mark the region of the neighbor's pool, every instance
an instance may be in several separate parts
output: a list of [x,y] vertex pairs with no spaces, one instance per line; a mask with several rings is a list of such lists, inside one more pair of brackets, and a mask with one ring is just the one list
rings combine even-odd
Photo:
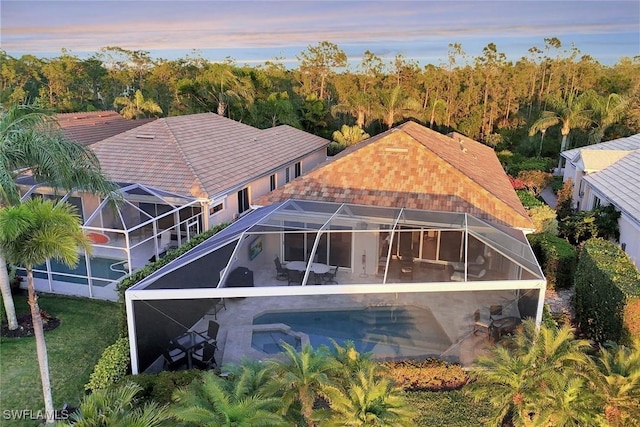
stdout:
[[[70,283],[84,284],[88,284],[88,280],[86,279],[87,271],[85,259],[84,255],[80,255],[78,263],[74,268],[70,268],[65,264],[54,259],[50,261],[52,276],[53,279]],[[97,257],[91,257],[90,260],[92,276],[94,278],[93,283],[96,286],[106,286],[111,282],[120,278],[125,275],[125,273],[110,270],[110,266],[115,263],[121,262],[123,260]],[[33,275],[39,278],[47,279],[47,274],[44,272],[38,272]],[[34,268],[36,270],[41,270],[46,271],[46,263]],[[71,274],[86,277],[74,277],[66,275]]]
[[385,357],[419,355],[439,355],[451,345],[451,341],[431,312],[428,308],[413,306],[403,306],[399,307],[372,307],[340,310],[320,311],[285,311],[266,313],[254,318],[253,325],[282,323],[288,325],[294,331],[308,335],[310,343],[314,348],[324,344],[332,347],[332,339],[342,345],[346,341],[352,341],[359,352],[372,352],[377,355]]

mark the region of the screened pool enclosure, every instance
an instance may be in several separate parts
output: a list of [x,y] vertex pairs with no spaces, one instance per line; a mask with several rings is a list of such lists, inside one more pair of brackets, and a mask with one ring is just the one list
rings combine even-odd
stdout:
[[45,185],[33,183],[28,176],[18,180],[23,200],[30,197],[38,197],[65,201],[75,206],[82,220],[82,226],[92,243],[93,250],[90,256],[82,252],[77,266],[72,269],[54,260],[50,260],[34,269],[35,285],[38,290],[114,300],[118,299],[115,287],[121,278],[145,266],[148,262],[161,256],[169,249],[180,246],[202,230],[201,206],[199,201],[194,198],[185,197],[138,184],[121,184],[117,198],[102,198],[82,192],[58,193]]
[[485,337],[474,333],[474,316],[477,311],[487,314],[491,306],[500,306],[500,316],[515,324],[527,317],[541,319],[545,285],[543,274],[522,231],[493,225],[465,214],[294,200],[255,210],[126,291],[126,298],[133,369],[134,373],[167,369],[166,353],[174,349],[175,338],[191,331],[202,333],[212,324],[217,325],[215,336],[207,338],[216,343],[215,361],[218,365],[237,362],[246,356],[258,359],[277,356],[282,341],[299,346],[351,341],[360,349],[381,358],[443,357],[464,362],[475,356]]

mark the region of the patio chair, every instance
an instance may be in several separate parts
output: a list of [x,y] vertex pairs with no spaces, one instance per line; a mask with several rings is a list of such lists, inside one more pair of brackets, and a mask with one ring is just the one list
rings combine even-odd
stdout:
[[163,370],[177,370],[181,367],[187,365],[187,354],[183,350],[174,347],[174,348],[165,349],[163,352],[164,363]]
[[400,278],[407,277],[411,279],[413,279],[413,275],[414,261],[413,257],[404,256],[401,261],[400,272]]
[[490,319],[493,321],[500,319],[504,317],[503,312],[503,306],[501,305],[491,305],[490,308]]
[[493,321],[490,316],[487,318],[482,316],[481,310],[479,309],[474,312],[474,327],[473,332],[475,336],[479,332],[486,332],[488,337],[491,335],[491,330]]
[[339,267],[340,266],[336,266],[333,270],[331,270],[323,275],[323,278],[324,284],[330,284],[328,283],[338,284],[337,280],[336,282],[336,277]]
[[275,257],[274,262],[276,267],[277,273],[276,279],[279,280],[287,280],[288,278],[288,269],[284,268],[279,259],[279,257]]
[[193,357],[193,364],[201,369],[210,369],[217,366],[214,356],[217,348],[214,344],[205,343],[203,347],[198,351],[194,352]]
[[288,280],[288,285],[301,285],[302,283],[303,277],[304,279],[303,273],[296,270],[287,270]]

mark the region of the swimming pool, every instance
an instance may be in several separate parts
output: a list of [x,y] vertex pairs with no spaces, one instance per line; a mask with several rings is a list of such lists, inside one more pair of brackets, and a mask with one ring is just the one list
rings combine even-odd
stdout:
[[253,331],[251,344],[254,349],[261,351],[267,354],[276,354],[282,351],[281,343],[285,342],[290,345],[298,351],[302,349],[301,338],[287,333],[283,331],[271,330],[262,330],[260,331]]
[[448,336],[428,308],[415,306],[386,306],[382,307],[364,307],[336,310],[300,311],[287,311],[269,312],[254,317],[253,325],[259,325],[281,323],[287,325],[294,331],[306,334],[311,345],[315,348],[321,345],[332,346],[331,338],[342,345],[346,341],[352,341],[359,352],[370,352],[377,356],[382,357],[438,356],[452,344]]
[[[88,285],[86,263],[84,255],[80,255],[77,265],[72,269],[65,264],[55,259],[50,259],[52,278],[59,281]],[[121,262],[123,260],[97,257],[90,257],[90,261],[92,276],[94,278],[93,283],[96,286],[106,286],[111,282],[120,278],[126,274],[119,271],[114,271],[110,268],[112,264]],[[38,278],[46,279],[46,264],[42,264],[34,268],[45,272],[38,273]],[[69,276],[70,274],[84,277],[77,277]]]

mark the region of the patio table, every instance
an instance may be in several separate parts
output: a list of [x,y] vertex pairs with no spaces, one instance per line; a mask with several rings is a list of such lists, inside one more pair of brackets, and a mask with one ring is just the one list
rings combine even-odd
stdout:
[[[286,263],[285,268],[290,270],[294,270],[298,271],[303,272],[307,269],[307,263],[303,261],[292,261]],[[321,275],[329,272],[329,267],[327,264],[319,263],[312,263],[310,269],[314,274]]]

